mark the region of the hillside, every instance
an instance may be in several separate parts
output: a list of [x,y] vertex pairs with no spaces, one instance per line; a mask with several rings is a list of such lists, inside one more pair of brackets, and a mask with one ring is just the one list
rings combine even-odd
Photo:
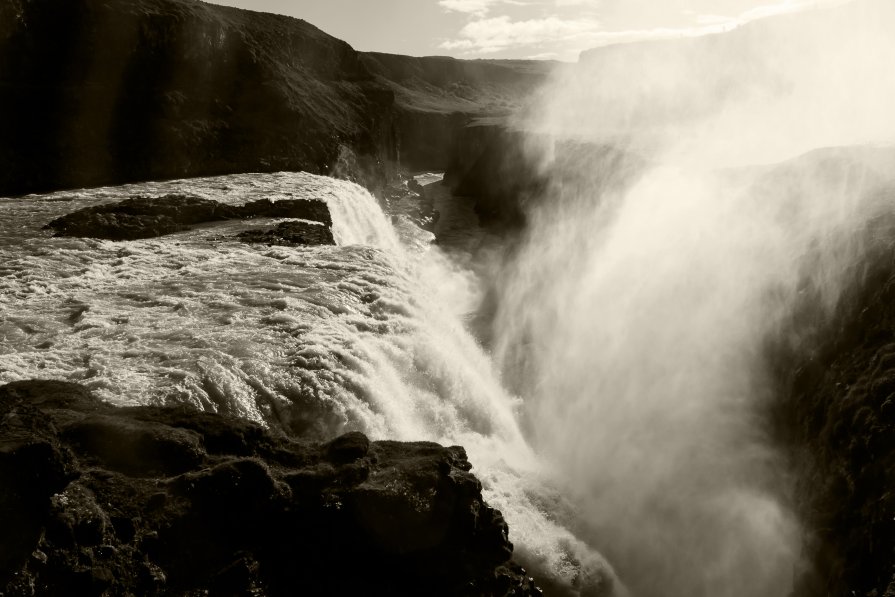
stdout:
[[[505,111],[539,80],[539,67],[528,63],[467,62],[444,58],[413,58],[361,53],[303,20],[183,0],[11,0],[0,8],[0,195],[153,179],[255,171],[301,170],[350,176],[375,189],[399,166],[399,149],[407,157],[432,145],[424,128],[433,123],[414,115],[438,112],[445,121],[435,123],[435,144],[443,142],[471,116]],[[436,152],[416,165],[429,168],[446,167],[445,156]]]

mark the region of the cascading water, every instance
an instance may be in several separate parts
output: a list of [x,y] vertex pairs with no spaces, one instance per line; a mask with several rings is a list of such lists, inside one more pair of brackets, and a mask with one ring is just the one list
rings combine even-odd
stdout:
[[[29,378],[51,378],[78,381],[115,404],[186,403],[284,428],[307,438],[326,438],[354,428],[378,439],[425,440],[465,446],[490,503],[505,512],[518,555],[560,586],[611,589],[610,568],[549,513],[564,502],[546,488],[545,474],[517,425],[518,401],[503,389],[488,357],[461,325],[462,305],[470,305],[468,279],[435,247],[427,247],[430,235],[399,220],[402,242],[374,198],[355,184],[307,174],[280,173],[152,183],[2,200],[0,209],[0,383]],[[88,205],[119,200],[135,194],[157,194],[184,193],[239,204],[256,199],[323,198],[329,205],[338,246],[297,248],[247,245],[233,239],[245,226],[270,227],[272,220],[215,223],[173,236],[127,243],[50,237],[40,226],[60,215]]]

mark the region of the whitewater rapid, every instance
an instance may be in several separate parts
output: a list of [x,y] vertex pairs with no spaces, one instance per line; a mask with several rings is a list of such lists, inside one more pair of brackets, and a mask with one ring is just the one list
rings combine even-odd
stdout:
[[[250,174],[121,186],[0,200],[0,384],[34,377],[77,381],[114,405],[180,404],[241,417],[284,429],[303,438],[325,439],[346,431],[359,429],[375,439],[426,440],[465,446],[485,490],[485,498],[506,515],[518,558],[558,586],[592,595],[613,593],[610,567],[571,533],[562,521],[573,508],[551,487],[550,476],[529,447],[518,424],[519,400],[504,390],[488,356],[464,328],[463,319],[472,301],[469,276],[430,243],[432,237],[399,214],[385,214],[370,193],[353,183],[301,173]],[[247,227],[268,227],[279,220],[263,219],[202,225],[190,231],[156,239],[122,242],[53,237],[41,227],[54,218],[80,208],[137,195],[159,195],[183,192],[235,205],[258,199],[324,198],[331,210],[336,247],[272,247],[239,243],[233,236]]]

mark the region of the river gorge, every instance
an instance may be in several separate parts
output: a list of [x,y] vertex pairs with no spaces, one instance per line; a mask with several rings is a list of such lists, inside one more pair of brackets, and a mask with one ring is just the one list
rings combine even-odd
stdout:
[[[82,111],[35,124],[7,118],[0,153],[0,340],[0,518],[12,531],[0,550],[0,589],[11,595],[52,594],[76,585],[78,594],[295,594],[303,585],[309,594],[793,597],[890,594],[894,589],[895,432],[895,119],[890,115],[893,8],[872,0],[753,23],[723,34],[595,49],[571,65],[362,54],[301,21],[177,0],[68,6],[96,37],[79,46],[95,73],[72,70],[66,81],[40,80],[41,40],[58,39],[50,0],[14,1],[0,11],[0,76],[7,108],[72,102]],[[119,75],[123,81],[113,119],[100,101]],[[98,50],[106,38],[132,58],[128,65]],[[204,60],[217,65],[191,86]],[[213,214],[178,222],[189,208]],[[197,45],[181,52],[183,40],[198,31]],[[142,79],[122,73],[177,73]]]

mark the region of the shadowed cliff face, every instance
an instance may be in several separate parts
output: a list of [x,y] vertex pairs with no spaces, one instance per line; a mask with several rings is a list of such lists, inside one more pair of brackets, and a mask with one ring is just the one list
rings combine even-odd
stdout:
[[[507,117],[522,109],[552,73],[561,67],[558,63],[543,61],[509,60],[459,60],[447,57],[428,57],[418,58],[378,53],[363,53],[361,57],[362,62],[380,83],[395,92],[398,148],[401,164],[413,171],[455,169],[456,156],[464,153],[464,140],[469,134],[467,125],[485,117]],[[495,172],[493,177],[502,178],[505,173]]]
[[832,595],[891,595],[895,589],[895,502],[891,492],[895,463],[895,279],[895,220],[890,216],[873,219],[865,228],[866,247],[847,272],[847,288],[834,308],[823,307],[816,280],[807,278],[802,281],[802,300],[795,306],[787,326],[769,342],[768,359],[780,400],[773,413],[778,437],[789,450],[797,478],[796,507],[809,530],[804,550],[811,567],[797,578],[795,596]]
[[378,161],[393,159],[389,113],[393,93],[373,81],[349,45],[325,34],[303,21],[180,0],[100,1],[31,0],[5,5],[0,23],[0,110],[0,158],[5,166],[0,177],[0,192],[9,193],[137,180],[242,171],[299,170],[327,173],[338,157],[341,144]]

